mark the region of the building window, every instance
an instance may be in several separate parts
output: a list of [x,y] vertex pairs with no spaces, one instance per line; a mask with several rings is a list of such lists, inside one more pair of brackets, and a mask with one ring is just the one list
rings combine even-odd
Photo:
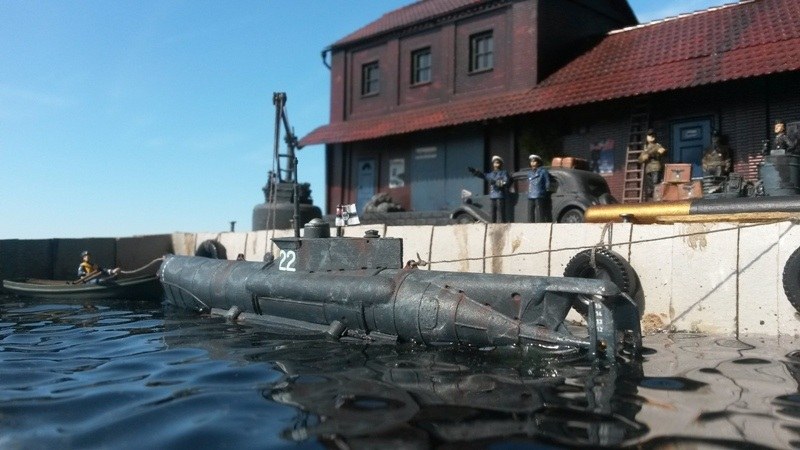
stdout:
[[492,31],[488,31],[470,36],[470,60],[469,72],[479,72],[493,69],[493,35]]
[[412,52],[412,66],[411,81],[412,85],[427,83],[431,82],[431,52],[430,48],[425,48]]
[[379,93],[380,86],[379,67],[378,62],[371,62],[362,66],[362,71],[361,94],[364,96],[371,95],[375,95]]

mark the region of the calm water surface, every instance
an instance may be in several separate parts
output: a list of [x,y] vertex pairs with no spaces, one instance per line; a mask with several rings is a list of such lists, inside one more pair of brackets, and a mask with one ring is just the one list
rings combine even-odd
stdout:
[[226,323],[223,318],[191,315],[148,302],[114,301],[68,304],[0,297],[0,449],[185,448],[495,448],[499,449],[601,447],[665,448],[791,448],[800,446],[800,344],[759,339],[738,340],[682,334],[647,337],[645,360],[606,368],[589,362],[577,355],[544,355],[518,349],[475,350],[451,348],[428,350],[416,347],[329,341],[319,335],[288,335],[286,330],[266,330],[256,325]]

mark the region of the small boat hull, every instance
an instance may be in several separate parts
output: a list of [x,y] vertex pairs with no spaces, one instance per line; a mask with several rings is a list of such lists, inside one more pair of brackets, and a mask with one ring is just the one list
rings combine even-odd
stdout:
[[46,280],[36,279],[14,280],[3,280],[3,289],[7,292],[19,297],[32,298],[64,299],[75,300],[114,299],[122,298],[129,299],[156,299],[160,301],[163,295],[161,284],[156,276],[147,276],[143,277],[126,278],[102,281],[98,283],[74,284],[65,280]]

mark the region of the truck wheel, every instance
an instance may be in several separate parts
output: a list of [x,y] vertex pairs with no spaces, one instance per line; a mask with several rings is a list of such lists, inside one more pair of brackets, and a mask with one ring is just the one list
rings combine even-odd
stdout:
[[584,212],[578,208],[570,208],[562,214],[558,221],[560,223],[584,223]]
[[476,222],[474,218],[473,218],[467,214],[461,214],[457,216],[456,215],[455,221],[456,223],[461,224],[471,224]]
[[[631,296],[635,301],[639,310],[639,315],[642,316],[644,296],[638,276],[632,266],[620,255],[612,250],[604,249],[598,249],[595,254],[596,268],[591,266],[591,249],[578,252],[568,263],[564,272],[564,277],[572,277],[596,279],[611,281],[618,286],[620,290]],[[586,316],[589,308],[582,298],[573,302],[573,308],[582,315]]]
[[800,247],[792,253],[787,261],[782,274],[782,282],[785,295],[796,310],[800,312]]

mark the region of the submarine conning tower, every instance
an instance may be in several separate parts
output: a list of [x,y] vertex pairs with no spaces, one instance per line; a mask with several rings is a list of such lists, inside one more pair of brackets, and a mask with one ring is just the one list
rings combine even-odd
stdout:
[[279,268],[290,271],[311,272],[322,272],[376,269],[402,269],[403,239],[380,237],[376,230],[369,230],[363,238],[330,238],[330,225],[319,218],[315,218],[304,225],[304,236],[300,238],[290,237],[273,239],[279,250]]

